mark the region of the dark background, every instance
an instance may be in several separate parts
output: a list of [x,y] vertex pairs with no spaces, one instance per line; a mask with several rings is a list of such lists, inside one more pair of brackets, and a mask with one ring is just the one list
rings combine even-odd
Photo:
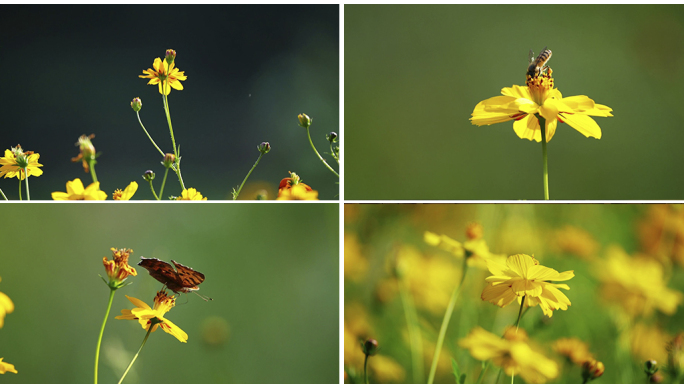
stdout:
[[537,53],[546,46],[554,52],[549,64],[554,72],[555,84],[564,96],[585,95],[613,109],[613,117],[595,117],[604,134],[600,140],[585,137],[566,124],[559,124],[554,138],[548,143],[550,199],[682,199],[684,183],[682,176],[684,132],[684,44],[684,5],[346,5],[345,10],[345,143],[346,199],[543,199],[541,144],[518,138],[510,121],[477,128],[469,120],[476,104],[485,99],[500,95],[501,88],[524,84],[529,49]]
[[[93,144],[101,154],[96,167],[101,188],[109,194],[135,180],[141,185],[134,199],[154,199],[141,175],[149,168],[157,172],[157,191],[163,174],[160,156],[143,132],[129,103],[136,96],[143,100],[142,122],[164,152],[173,152],[158,86],[146,86],[148,79],[137,78],[170,48],[177,50],[176,66],[188,76],[182,91],[172,90],[169,100],[176,141],[181,147],[183,177],[187,187],[194,187],[210,199],[231,199],[230,191],[240,183],[258,157],[257,144],[269,140],[273,150],[264,156],[242,193],[253,200],[255,189],[265,187],[274,199],[278,182],[292,171],[300,174],[305,182],[320,192],[319,199],[336,199],[338,194],[337,178],[321,164],[310,147],[304,129],[298,126],[297,114],[305,113],[313,118],[312,138],[320,153],[330,151],[324,134],[339,130],[339,9],[337,5],[310,6],[158,5],[135,6],[131,5],[6,5],[0,6],[0,33],[2,44],[0,70],[3,74],[0,102],[2,110],[2,150],[21,144],[24,149],[40,153],[45,174],[30,179],[32,199],[49,199],[52,191],[65,191],[66,182],[78,177],[87,185],[92,181],[79,165],[69,161],[79,153],[74,144],[81,134],[97,134]],[[16,183],[5,179],[0,185],[10,199],[18,199]],[[178,179],[171,174],[164,195],[180,195]]]
[[[92,383],[96,344],[110,292],[98,275],[106,277],[102,257],[112,258],[111,247],[134,249],[129,261],[139,274],[126,280],[132,284],[116,291],[102,343],[99,370],[99,383],[116,383],[140,345],[146,333],[136,321],[114,319],[123,310],[135,307],[124,295],[132,296],[152,305],[155,294],[163,286],[138,265],[141,256],[176,261],[202,272],[206,277],[198,292],[214,299],[206,303],[194,294],[181,295],[165,317],[188,334],[187,344],[160,330],[153,332],[123,383],[334,383],[339,377],[339,206],[335,204],[121,204],[111,202],[92,204],[0,204],[0,217],[32,217],[29,231],[0,231],[0,291],[8,295],[15,305],[15,311],[6,317],[4,327],[0,329],[0,357],[16,366],[18,374],[8,373],[2,376],[3,383]],[[228,334],[221,338],[220,323],[227,327]]]

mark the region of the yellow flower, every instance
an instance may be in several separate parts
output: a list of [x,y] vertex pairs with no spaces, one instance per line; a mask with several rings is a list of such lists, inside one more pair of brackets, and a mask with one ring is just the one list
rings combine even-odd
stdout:
[[13,364],[7,363],[2,361],[3,359],[4,358],[0,357],[0,374],[3,374],[7,372],[18,373]]
[[140,78],[149,78],[148,86],[158,84],[159,88],[159,93],[166,95],[170,94],[171,88],[178,90],[183,90],[183,86],[180,81],[185,81],[188,77],[184,75],[184,71],[179,71],[175,66],[175,62],[168,64],[166,60],[155,58],[153,65],[154,69],[150,68],[143,70],[144,75],[139,75]]
[[7,314],[12,313],[14,310],[14,305],[12,301],[7,295],[2,292],[0,292],[0,327],[1,329],[4,325],[4,319],[6,315]]
[[527,335],[523,329],[516,330],[510,327],[504,335],[503,339],[479,327],[475,327],[466,338],[460,340],[459,345],[469,350],[471,355],[476,359],[483,361],[491,359],[494,364],[502,368],[507,375],[521,376],[527,383],[542,384],[548,380],[557,377],[559,372],[557,364],[543,355],[533,350],[527,343]]
[[539,305],[546,316],[552,317],[553,311],[559,309],[566,310],[571,303],[568,298],[557,288],[570,289],[566,284],[554,284],[547,281],[565,281],[574,277],[574,271],[568,271],[560,273],[553,269],[539,265],[538,261],[530,256],[522,254],[507,257],[506,266],[488,259],[488,267],[493,276],[485,278],[489,284],[483,291],[481,296],[482,300],[488,301],[501,307],[505,307],[515,299],[520,303],[525,296],[525,303],[531,306]]
[[275,200],[318,200],[318,192],[311,189],[308,185],[301,183],[287,188],[281,189],[278,196]]
[[172,335],[182,342],[187,342],[188,336],[184,331],[163,316],[175,305],[175,296],[168,296],[164,290],[157,292],[154,301],[154,308],[150,308],[147,304],[136,298],[125,296],[137,307],[131,310],[124,309],[121,316],[117,316],[115,319],[138,320],[144,330],[148,330],[152,324],[152,332],[156,331],[157,327],[161,327],[164,331]]
[[593,356],[589,351],[587,344],[577,338],[562,338],[555,341],[552,347],[554,351],[565,357],[569,360],[578,365],[582,365],[586,361],[592,360]]
[[181,196],[176,198],[176,200],[207,200],[207,197],[203,197],[201,193],[194,188],[190,188],[182,191],[182,195]]
[[[504,262],[505,257],[501,255],[497,255],[490,252],[485,240],[479,235],[472,233],[474,227],[470,226],[466,232],[466,234],[469,239],[463,243],[461,243],[443,234],[439,235],[435,233],[427,231],[424,234],[424,241],[428,244],[444,250],[452,254],[459,259],[467,257],[468,266],[474,266],[483,269],[487,268],[486,260],[491,259],[500,262]],[[481,227],[476,231],[482,232]]]
[[17,177],[21,180],[25,179],[24,169],[25,167],[29,177],[30,176],[39,176],[43,174],[43,171],[38,167],[42,167],[44,165],[37,163],[40,155],[31,151],[23,151],[20,145],[16,147],[12,147],[11,150],[5,150],[5,156],[0,158],[0,176],[7,178]]
[[138,189],[138,185],[137,182],[133,181],[126,187],[124,191],[123,191],[119,189],[115,190],[115,191],[112,196],[114,200],[130,200]]
[[642,315],[649,316],[655,308],[668,315],[674,314],[684,298],[681,292],[668,288],[664,279],[663,267],[656,260],[646,257],[629,257],[623,249],[617,246],[613,246],[607,252],[606,260],[600,264],[599,277],[603,281],[602,293],[607,301],[620,303],[627,313],[632,316]]
[[612,109],[604,105],[598,104],[586,96],[574,96],[564,98],[559,90],[554,88],[554,81],[551,68],[547,73],[537,77],[528,77],[526,86],[513,85],[512,88],[503,88],[501,92],[504,96],[492,97],[477,104],[472,114],[471,120],[473,124],[479,126],[515,120],[513,127],[517,135],[521,138],[541,142],[541,133],[539,121],[535,114],[539,114],[546,119],[546,141],[550,141],[555,132],[558,122],[566,123],[587,137],[601,138],[601,130],[597,123],[588,116],[597,116],[610,117]]
[[52,195],[53,200],[105,200],[107,196],[105,192],[99,190],[99,182],[94,182],[84,189],[83,184],[79,178],[72,180],[66,183],[67,192],[53,192]]
[[345,232],[344,241],[344,277],[349,280],[356,281],[362,280],[365,276],[369,266],[369,262],[363,254],[361,244],[360,244],[356,235],[349,232]]
[[109,283],[110,287],[119,288],[128,276],[134,276],[138,275],[136,270],[128,264],[129,257],[133,250],[124,248],[122,249],[111,248],[113,255],[112,260],[108,260],[107,257],[103,257],[103,263],[107,274],[109,278]]
[[655,360],[658,362],[663,362],[667,361],[667,352],[666,348],[672,337],[661,329],[655,326],[649,326],[642,323],[637,323],[628,333],[631,352],[635,360],[641,363],[647,360]]
[[590,233],[580,228],[568,225],[565,226],[565,227],[556,231],[555,236],[555,245],[559,251],[575,255],[585,260],[592,260],[599,248],[599,244],[594,239]]

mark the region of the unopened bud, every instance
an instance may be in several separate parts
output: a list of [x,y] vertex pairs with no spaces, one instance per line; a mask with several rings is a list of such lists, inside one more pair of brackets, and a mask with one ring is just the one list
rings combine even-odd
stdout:
[[326,135],[327,140],[331,143],[333,143],[337,142],[338,136],[336,132],[330,132],[330,133]]
[[477,223],[472,223],[470,224],[469,224],[466,230],[466,235],[469,239],[473,240],[482,238],[483,236],[483,228],[481,224]]
[[172,49],[168,49],[167,51],[166,49],[166,54],[165,59],[166,61],[169,65],[174,62],[174,61],[176,57],[176,51]]
[[379,347],[378,342],[377,340],[373,339],[367,339],[362,345],[362,349],[365,355],[370,356],[372,356],[376,354]]
[[142,103],[140,98],[137,97],[132,100],[131,105],[132,109],[136,112],[138,112],[140,111],[142,107]]
[[657,362],[654,360],[646,360],[645,365],[644,372],[649,376],[651,376],[655,374],[659,369]]
[[94,158],[96,154],[96,150],[91,140],[96,136],[92,134],[88,136],[84,135],[79,137],[77,145],[78,145],[83,156],[83,157],[87,159]]
[[174,154],[168,153],[166,153],[164,159],[162,163],[163,164],[165,168],[169,168],[174,164],[176,160],[176,156]]
[[257,147],[260,153],[264,154],[268,153],[271,149],[271,147],[269,143],[267,142],[263,142]]
[[144,180],[145,180],[149,182],[155,179],[155,173],[151,170],[147,170],[143,175]]
[[267,200],[268,196],[268,192],[265,190],[262,190],[258,191],[256,196],[256,200]]
[[303,127],[308,129],[312,122],[312,119],[307,115],[303,113],[298,115],[299,125]]
[[582,365],[582,376],[585,381],[590,381],[602,376],[605,370],[604,364],[601,362],[593,359],[589,359],[591,360],[585,361]]

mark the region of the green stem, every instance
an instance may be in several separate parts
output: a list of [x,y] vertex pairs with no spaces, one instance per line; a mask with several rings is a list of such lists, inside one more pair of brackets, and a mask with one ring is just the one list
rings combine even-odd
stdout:
[[367,364],[369,355],[366,354],[365,356],[364,365],[364,378],[365,384],[368,384],[367,368]]
[[309,128],[307,128],[307,135],[310,143],[313,149],[318,157],[328,169],[332,172],[339,178],[339,174],[328,165],[328,164],[322,157],[316,149],[312,141]]
[[147,136],[155,147],[160,153],[163,156],[165,156],[165,154],[159,147],[148,132],[144,126],[139,115],[139,111],[136,112],[138,120],[142,128],[146,134]]
[[163,192],[167,178],[168,173],[169,169],[170,168],[166,168],[164,176],[161,187],[160,194],[159,193],[160,200],[162,196],[163,198]]
[[169,127],[174,153],[176,157],[176,164],[175,171],[179,179],[182,189],[185,190],[185,188],[180,168],[180,159],[174,136],[169,107],[168,101],[168,97],[166,93],[168,85],[168,80],[165,80],[163,84],[164,90],[164,108],[167,120]]
[[19,179],[19,199],[21,202],[22,198],[22,186],[21,179]]
[[543,159],[543,173],[544,195],[544,199],[549,200],[548,170],[547,151],[546,126],[546,122],[545,118],[538,114],[537,113],[537,118],[538,118],[541,130],[542,145]]
[[27,168],[23,168],[25,177],[26,190],[27,200],[30,201],[30,193],[28,180],[29,178],[27,171]]
[[258,164],[263,155],[261,152],[259,157],[244,179],[238,190],[233,195],[233,200],[236,200],[240,193],[245,183],[251,174]]
[[481,384],[481,383],[488,368],[490,364],[491,360],[488,360],[481,371],[476,382],[476,384]]
[[149,184],[152,192],[156,200],[160,200],[160,199],[157,195],[153,187],[152,180],[149,180]]
[[427,384],[432,384],[434,381],[437,365],[446,333],[450,319],[456,303],[459,294],[463,286],[468,267],[467,262],[468,257],[464,257],[462,271],[462,277],[460,283],[454,290],[444,316],[437,341]]
[[94,165],[95,165],[95,159],[93,158],[89,160],[89,165],[90,171],[93,181],[94,182],[98,182],[97,177]]
[[146,335],[138,351],[134,357],[121,378],[118,383],[119,384],[123,381],[127,374],[130,369],[136,360],[138,356],[145,344],[154,326],[150,324]]
[[519,324],[523,310],[525,300],[526,296],[523,296],[521,302],[518,317],[515,325],[516,327],[516,335],[519,328]]
[[398,279],[398,284],[408,328],[411,346],[413,383],[421,383],[424,378],[423,347],[422,342],[416,309],[407,286],[400,276]]
[[2,190],[3,189],[0,189],[0,193],[5,200],[9,200],[8,199]]
[[100,333],[98,338],[95,359],[95,368],[94,383],[97,384],[98,378],[98,372],[99,356],[101,344],[102,339],[105,327],[110,311],[113,301],[115,290],[110,289],[110,294],[107,308],[105,316],[102,324]]
[[330,142],[330,149],[332,157],[335,159],[338,164],[339,164],[339,158],[337,157],[333,148],[333,144],[334,143]]

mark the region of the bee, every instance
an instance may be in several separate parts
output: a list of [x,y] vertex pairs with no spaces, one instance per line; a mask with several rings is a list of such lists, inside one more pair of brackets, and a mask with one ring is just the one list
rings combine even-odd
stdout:
[[548,69],[547,63],[552,55],[552,51],[547,49],[546,46],[539,55],[534,60],[534,54],[532,50],[529,51],[529,64],[527,74],[532,77],[538,77],[543,72]]

